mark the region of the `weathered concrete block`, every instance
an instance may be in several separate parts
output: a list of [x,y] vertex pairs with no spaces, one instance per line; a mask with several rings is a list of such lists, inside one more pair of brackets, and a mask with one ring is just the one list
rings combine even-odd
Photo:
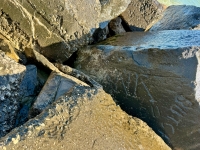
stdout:
[[194,29],[199,30],[200,22],[200,7],[192,6],[180,5],[176,5],[178,6],[170,6],[162,13],[158,19],[150,29],[150,31],[167,30],[179,30],[181,29],[192,30]]
[[76,68],[85,73],[103,85],[105,91],[111,94],[120,106],[129,113],[140,118],[146,122],[164,139],[174,148],[181,149],[200,149],[199,143],[200,139],[200,135],[199,131],[200,127],[200,71],[199,65],[200,55],[200,31],[184,30],[177,31],[173,30],[167,30],[169,31],[151,32],[144,33],[138,32],[122,34],[118,36],[107,39],[106,41],[95,46],[89,46],[79,51],[75,64]]
[[16,117],[19,106],[20,90],[20,84],[22,80],[26,70],[25,66],[23,66],[17,63],[13,60],[6,56],[4,52],[0,51],[0,98],[0,137],[4,136],[7,133],[14,127]]

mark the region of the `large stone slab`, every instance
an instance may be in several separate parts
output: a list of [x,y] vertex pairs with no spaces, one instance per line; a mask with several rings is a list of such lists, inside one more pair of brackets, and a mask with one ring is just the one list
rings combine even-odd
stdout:
[[120,15],[129,26],[131,31],[141,31],[145,30],[148,25],[164,10],[162,5],[156,0],[131,0],[131,2],[125,11]]
[[1,5],[0,8],[0,33],[2,34],[15,45],[16,48],[22,50],[26,47],[33,47],[48,58],[52,60],[61,62],[66,60],[74,52],[81,46],[86,45],[90,42],[91,34],[90,32],[92,28],[98,28],[100,22],[106,21],[118,16],[122,12],[126,9],[130,1],[131,0],[110,0],[109,3],[101,3],[101,1],[87,0],[61,0],[57,1],[47,0],[43,1],[37,0],[22,0],[0,0]]
[[20,88],[20,84],[22,80],[26,70],[26,67],[17,63],[6,55],[5,53],[0,50],[0,137],[4,136],[7,133],[14,127],[17,114],[19,108]]
[[199,30],[200,28],[200,7],[192,6],[180,5],[176,5],[178,6],[170,6],[162,13],[158,19],[154,22],[152,27],[147,27],[150,28],[150,31],[167,30],[178,30],[182,29],[193,30]]
[[179,149],[196,150],[200,149],[199,140],[200,142],[200,93],[200,78],[199,74],[200,46],[200,31],[196,30],[183,30],[177,31],[173,30],[169,31],[151,32],[142,33],[138,32],[122,34],[108,39],[103,43],[93,46],[89,46],[81,50],[77,54],[77,58],[75,64],[75,68],[85,73],[103,85],[105,91],[111,94],[118,104],[131,115],[139,117],[146,122],[167,142],[175,149]]
[[22,126],[15,129],[3,138],[0,141],[0,149],[8,150],[13,149],[40,149],[44,150],[75,149],[83,150],[92,149],[131,149],[170,150],[170,149],[163,141],[160,137],[155,134],[152,129],[147,126],[148,125],[139,119],[131,117],[121,110],[114,102],[110,95],[106,94],[102,89],[98,89],[81,86],[77,86],[69,93],[63,95],[47,109],[37,117],[30,120]]

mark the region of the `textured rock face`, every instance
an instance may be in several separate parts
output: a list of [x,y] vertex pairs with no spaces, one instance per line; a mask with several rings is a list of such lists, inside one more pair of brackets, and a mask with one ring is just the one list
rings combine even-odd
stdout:
[[53,72],[52,72],[50,76],[44,86],[37,98],[33,105],[31,109],[30,116],[31,117],[33,117],[41,113],[45,108],[56,100],[61,96],[69,92],[76,86],[79,84],[80,85],[82,85],[89,86],[83,82],[80,81],[75,78],[61,73]]
[[0,50],[1,50],[6,53],[6,55],[13,59],[17,62],[19,61],[19,58],[17,54],[15,53],[14,48],[11,43],[11,42],[5,39],[5,37],[3,37],[0,33]]
[[36,82],[38,82],[37,79],[37,69],[35,65],[27,65],[26,67],[26,71],[23,79],[21,84],[20,85],[20,95],[21,97],[25,97],[29,96],[34,95],[35,91],[35,89],[38,83]]
[[96,80],[103,85],[105,91],[111,94],[121,106],[125,110],[129,113],[144,120],[149,125],[175,149],[179,149],[196,150],[200,149],[199,143],[200,139],[199,126],[200,128],[200,110],[199,106],[200,100],[200,91],[199,87],[200,79],[199,73],[200,45],[200,31],[182,30],[184,31],[167,30],[169,31],[151,32],[142,33],[140,32],[128,33],[108,39],[100,45],[94,46],[90,46],[78,52],[75,67]]
[[161,14],[161,13],[163,10],[163,8],[161,4],[156,0],[132,0],[127,9],[121,15],[121,16],[127,23],[132,31],[138,31],[145,30],[148,25],[154,20],[157,15]]
[[81,46],[88,44],[90,41],[90,30],[93,28],[98,28],[99,23],[104,21],[109,20],[117,16],[126,9],[130,1],[131,0],[110,0],[109,3],[100,3],[100,1],[89,0],[64,0],[54,1],[48,0],[44,1],[34,0],[31,1],[27,0],[19,1],[21,0],[0,0],[1,4],[0,19],[0,33],[2,34],[14,44],[16,48],[22,50],[27,46],[31,46],[36,49],[45,56],[51,60],[64,61],[75,51]]
[[112,33],[113,31],[114,35],[126,32],[122,25],[122,19],[119,17],[118,17],[114,19],[109,22],[109,27]]
[[174,30],[185,29],[189,30],[194,29],[199,30],[200,22],[200,7],[190,6],[181,5],[179,6],[171,6],[167,8],[155,23],[150,29],[150,31],[167,30]]
[[23,66],[18,64],[13,60],[6,56],[4,52],[0,51],[0,98],[0,137],[4,136],[7,133],[14,127],[16,117],[19,106],[19,96],[20,92],[19,87],[25,73],[26,68]]
[[29,121],[22,126],[13,130],[13,131],[0,140],[0,148],[8,150],[11,149],[40,149],[44,150],[65,149],[78,149],[82,150],[89,149],[134,149],[138,150],[142,149],[159,150],[170,150],[170,148],[163,142],[161,138],[156,135],[144,122],[136,118],[133,118],[129,116],[124,112],[115,104],[110,95],[106,94],[102,89],[96,89],[88,87],[76,86],[71,92],[60,97],[60,98],[41,114],[35,118]]

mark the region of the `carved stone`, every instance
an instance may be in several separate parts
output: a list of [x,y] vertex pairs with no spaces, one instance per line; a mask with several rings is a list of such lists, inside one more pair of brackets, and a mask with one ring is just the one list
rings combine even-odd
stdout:
[[190,30],[178,31],[173,30],[169,31],[149,32],[144,33],[140,32],[128,33],[123,34],[110,38],[96,46],[89,46],[82,50],[78,51],[75,64],[75,68],[82,71],[103,85],[105,91],[111,94],[118,104],[128,113],[140,118],[153,128],[156,133],[158,134],[175,149],[200,149],[199,143],[200,139],[200,70],[199,66],[200,56],[200,31],[196,30]]

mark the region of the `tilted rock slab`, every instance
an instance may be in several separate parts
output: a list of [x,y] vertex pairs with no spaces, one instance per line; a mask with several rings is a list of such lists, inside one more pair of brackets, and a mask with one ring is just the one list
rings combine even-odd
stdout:
[[16,0],[0,0],[1,5],[0,8],[0,33],[13,43],[17,49],[22,50],[27,46],[31,47],[31,46],[37,50],[49,59],[58,61],[62,62],[71,56],[71,54],[77,50],[80,46],[87,45],[90,41],[91,35],[90,30],[93,28],[98,28],[100,22],[106,21],[111,19],[117,16],[126,9],[131,0],[109,0],[109,2],[101,3],[103,1],[95,0],[63,0],[57,1],[47,0],[43,1],[37,0],[22,0],[24,1]]
[[149,27],[147,28],[150,28],[150,31],[169,30],[178,30],[182,29],[193,30],[200,30],[200,7],[192,6],[180,5],[176,5],[178,6],[170,6],[160,15],[151,28]]
[[56,100],[61,96],[71,91],[75,86],[80,85],[88,86],[87,84],[71,76],[64,74],[60,72],[52,72],[45,84],[43,88],[35,101],[31,109],[30,116],[30,117],[34,117],[42,112],[45,108]]
[[164,9],[163,8],[161,4],[156,0],[131,0],[131,2],[125,11],[120,15],[125,21],[129,26],[132,31],[141,31],[145,30],[148,25],[159,15],[161,14]]
[[75,65],[76,69],[82,71],[103,85],[105,91],[111,94],[121,107],[129,113],[142,119],[156,131],[164,139],[174,148],[180,149],[195,150],[200,149],[199,143],[200,139],[200,70],[199,66],[200,54],[200,31],[196,30],[167,30],[169,31],[151,32],[144,33],[140,32],[129,33],[123,34],[110,38],[96,46],[89,46],[79,51]]
[[0,50],[0,137],[4,136],[7,133],[14,127],[17,114],[19,108],[20,88],[20,84],[23,79],[26,69],[26,67],[17,63],[6,55],[5,53]]
[[81,150],[96,149],[107,149],[111,150],[118,149],[131,149],[138,150],[142,149],[149,150],[171,150],[163,141],[160,137],[156,135],[152,129],[147,126],[148,125],[139,119],[131,117],[121,110],[119,106],[116,105],[110,95],[106,94],[102,89],[98,89],[81,86],[76,86],[70,93],[62,95],[59,99],[50,106],[42,113],[18,128],[15,129],[3,138],[0,141],[0,148],[5,150],[16,149],[40,149],[44,150],[77,149]]

